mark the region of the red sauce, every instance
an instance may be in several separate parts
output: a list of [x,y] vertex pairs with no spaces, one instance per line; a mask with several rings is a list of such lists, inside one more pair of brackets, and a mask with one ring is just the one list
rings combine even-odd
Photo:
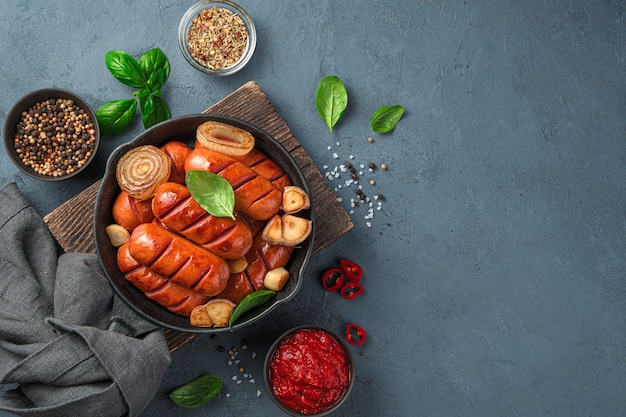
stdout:
[[301,329],[290,335],[280,344],[270,360],[270,376],[271,386],[276,396],[287,406],[303,414],[315,414],[330,407],[340,400],[348,386],[350,377],[350,371],[348,359],[343,349],[332,335],[321,330],[313,329]]

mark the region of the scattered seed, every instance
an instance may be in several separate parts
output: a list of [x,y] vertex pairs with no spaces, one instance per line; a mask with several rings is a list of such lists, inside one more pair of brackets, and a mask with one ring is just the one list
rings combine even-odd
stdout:
[[370,143],[374,142],[374,139],[372,137],[368,137],[367,140],[368,143]]
[[382,163],[380,166],[381,169],[386,170],[387,170],[388,167],[386,163]]

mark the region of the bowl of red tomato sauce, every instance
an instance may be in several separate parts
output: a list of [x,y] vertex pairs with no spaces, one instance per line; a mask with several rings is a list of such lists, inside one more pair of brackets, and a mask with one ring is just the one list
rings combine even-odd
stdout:
[[332,332],[322,327],[313,325],[303,325],[291,329],[280,336],[269,349],[264,362],[264,377],[266,386],[273,401],[282,411],[291,416],[299,416],[306,415],[319,417],[328,415],[336,411],[347,399],[355,383],[355,366],[354,359],[345,341]]

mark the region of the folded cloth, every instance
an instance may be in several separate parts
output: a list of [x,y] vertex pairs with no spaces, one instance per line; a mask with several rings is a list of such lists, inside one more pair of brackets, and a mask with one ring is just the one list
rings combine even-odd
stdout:
[[[121,303],[117,302],[111,287],[103,272],[95,254],[64,253],[59,256],[57,244],[42,219],[20,192],[15,184],[11,183],[0,189],[0,383],[17,387],[0,396],[0,409],[22,416],[48,417],[71,416],[131,417],[139,415],[153,398],[171,361],[170,354],[162,330],[138,318]],[[136,317],[119,325],[119,317]]]

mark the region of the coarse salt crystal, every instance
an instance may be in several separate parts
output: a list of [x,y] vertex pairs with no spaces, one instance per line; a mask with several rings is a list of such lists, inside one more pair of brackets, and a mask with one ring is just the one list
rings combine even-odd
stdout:
[[237,384],[241,384],[242,380],[237,380],[236,382]]
[[331,150],[331,146],[327,146],[327,150]]
[[344,201],[343,200],[343,198],[341,197],[337,197],[337,201],[340,202]]
[[353,155],[349,155],[350,160],[351,159],[354,159],[354,156]]
[[329,166],[327,165],[323,165],[323,169],[325,170],[329,168]]
[[262,394],[260,390],[257,390],[257,394],[256,392],[257,397],[260,397]]
[[227,393],[225,394],[227,398],[230,398],[231,396],[231,394],[229,393]]
[[236,381],[237,379],[238,381],[238,377],[235,375],[233,375],[232,378],[232,380]]
[[334,159],[337,159],[338,158],[338,154],[337,153],[333,153],[332,155]]
[[256,352],[252,352],[252,358],[253,360],[256,356]]
[[249,381],[249,382],[254,384],[255,382],[255,381],[252,377]]
[[371,228],[371,222],[366,222],[367,227]]

